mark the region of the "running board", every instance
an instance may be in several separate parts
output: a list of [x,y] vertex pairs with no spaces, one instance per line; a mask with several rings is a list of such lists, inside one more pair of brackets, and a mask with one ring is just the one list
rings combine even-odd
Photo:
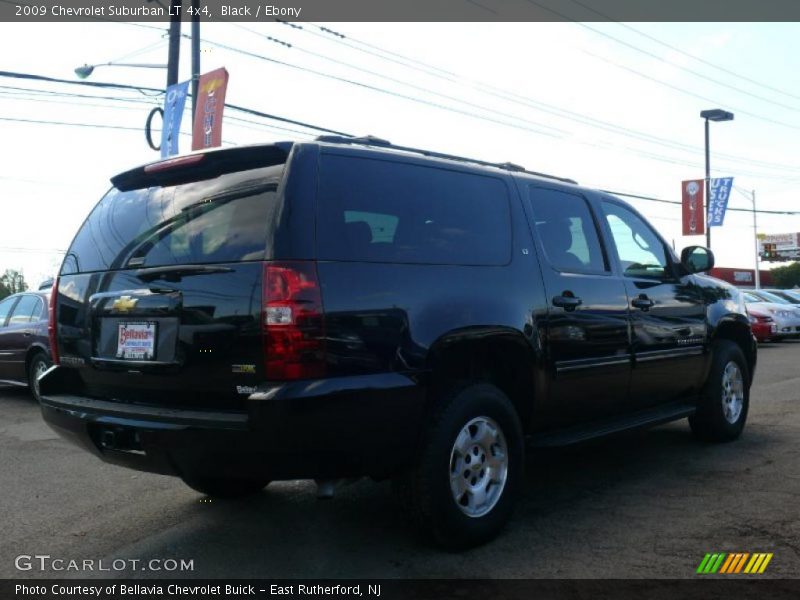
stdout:
[[571,445],[614,434],[632,430],[650,427],[687,417],[695,414],[696,406],[693,402],[683,402],[664,405],[630,414],[601,420],[564,429],[534,434],[528,437],[528,447],[557,447]]

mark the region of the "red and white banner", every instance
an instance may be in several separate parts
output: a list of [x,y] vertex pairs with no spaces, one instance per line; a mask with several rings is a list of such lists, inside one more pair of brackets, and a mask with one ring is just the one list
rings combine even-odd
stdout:
[[226,90],[229,76],[226,68],[220,68],[200,76],[198,86],[198,94],[195,118],[193,127],[192,150],[199,150],[221,146],[222,140],[222,122]]
[[682,193],[682,221],[683,225],[682,232],[683,236],[696,235],[705,234],[704,196],[704,179],[694,180],[683,181],[681,185]]

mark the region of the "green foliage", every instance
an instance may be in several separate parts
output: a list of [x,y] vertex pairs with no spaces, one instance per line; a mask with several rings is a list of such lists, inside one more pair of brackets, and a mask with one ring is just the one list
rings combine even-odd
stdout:
[[795,262],[789,265],[770,270],[776,287],[785,288],[792,288],[796,286],[800,286],[800,262]]
[[4,297],[8,295],[28,290],[28,286],[25,281],[24,276],[21,272],[11,269],[6,269],[3,275],[0,276],[0,298]]

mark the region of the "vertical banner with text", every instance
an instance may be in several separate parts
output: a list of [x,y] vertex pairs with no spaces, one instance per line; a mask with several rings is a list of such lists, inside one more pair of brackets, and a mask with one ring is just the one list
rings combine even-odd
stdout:
[[682,195],[682,235],[686,236],[693,235],[701,235],[705,233],[705,225],[703,205],[704,201],[704,179],[683,181],[681,185]]
[[732,187],[733,177],[728,177],[724,178],[716,178],[710,180],[708,209],[707,212],[707,223],[709,227],[716,226],[722,226],[727,208],[728,201],[730,193]]
[[179,147],[178,140],[180,133],[180,128],[190,81],[187,81],[171,85],[166,89],[161,143],[161,157],[164,158],[175,155],[179,153]]
[[220,68],[200,76],[198,86],[198,95],[195,113],[192,144],[192,150],[200,150],[208,148],[221,146],[222,140],[222,121],[225,99],[225,95],[229,76],[226,68]]

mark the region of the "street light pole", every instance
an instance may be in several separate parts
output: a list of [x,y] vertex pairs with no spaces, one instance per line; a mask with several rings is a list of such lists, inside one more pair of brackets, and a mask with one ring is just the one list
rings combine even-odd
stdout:
[[707,247],[710,249],[711,245],[711,236],[708,216],[710,200],[710,187],[711,183],[710,172],[710,146],[709,121],[729,121],[734,119],[734,114],[720,109],[713,109],[701,111],[700,115],[705,121],[705,202],[706,238]]

